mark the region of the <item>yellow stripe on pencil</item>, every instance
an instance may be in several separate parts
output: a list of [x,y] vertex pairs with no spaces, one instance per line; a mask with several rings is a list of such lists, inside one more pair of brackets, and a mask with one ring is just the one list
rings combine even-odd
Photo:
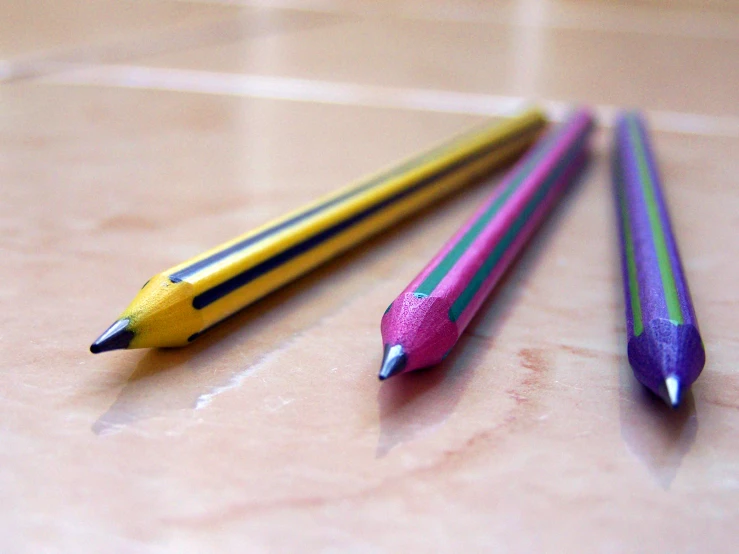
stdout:
[[539,109],[531,109],[504,121],[471,130],[451,140],[347,187],[154,276],[145,285],[119,318],[89,348],[94,353],[118,349],[187,345],[207,329],[243,308],[377,233],[521,154],[537,137],[547,123],[544,115]]

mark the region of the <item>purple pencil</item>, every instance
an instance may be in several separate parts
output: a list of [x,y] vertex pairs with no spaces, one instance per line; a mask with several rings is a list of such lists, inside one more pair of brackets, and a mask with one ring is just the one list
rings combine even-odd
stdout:
[[684,392],[697,379],[705,363],[705,353],[690,295],[664,199],[654,155],[650,145],[645,122],[638,112],[620,114],[615,127],[613,177],[622,248],[622,262],[628,341],[628,357],[636,378],[645,386],[673,407],[678,407]]

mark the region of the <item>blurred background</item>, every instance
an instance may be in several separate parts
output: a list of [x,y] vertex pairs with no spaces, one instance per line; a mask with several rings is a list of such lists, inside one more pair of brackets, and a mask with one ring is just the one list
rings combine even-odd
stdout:
[[641,106],[651,110],[737,117],[734,87],[736,80],[737,3],[728,1],[563,1],[529,0],[489,2],[477,1],[361,1],[357,0],[203,1],[51,1],[3,2],[0,76],[6,81],[66,73],[76,64],[89,69],[86,77],[65,78],[77,84],[142,87],[355,104],[380,104],[484,114],[502,108],[504,100],[523,97],[558,102],[586,102],[604,106]]

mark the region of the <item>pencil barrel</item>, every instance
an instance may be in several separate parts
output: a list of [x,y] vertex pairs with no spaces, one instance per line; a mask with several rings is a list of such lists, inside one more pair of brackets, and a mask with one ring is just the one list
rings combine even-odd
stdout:
[[[148,282],[112,328],[117,329],[124,320],[129,323],[118,332],[125,332],[129,348],[184,345],[198,337],[205,330],[268,294],[440,199],[450,194],[518,156],[534,141],[546,125],[546,119],[540,110],[530,109],[508,119],[474,129],[425,152],[414,156],[206,252],[159,274]],[[112,347],[111,338],[104,334],[101,338]],[[94,349],[99,352],[104,347],[96,342]]]
[[613,172],[614,197],[620,238],[626,322],[628,358],[637,380],[674,407],[679,404],[684,390],[696,380],[705,365],[705,351],[699,331],[689,290],[667,208],[654,152],[651,146],[645,121],[638,112],[623,113],[617,119],[614,133]]
[[593,115],[585,109],[575,112],[562,124],[548,133],[521,159],[492,194],[391,305],[381,321],[384,346],[401,345],[407,357],[406,371],[438,363],[446,355],[497,283],[556,204],[585,161],[588,140],[593,128]]
[[640,336],[647,322],[659,319],[669,320],[675,324],[697,325],[695,313],[665,200],[660,176],[644,119],[637,113],[625,113],[616,121],[613,162],[613,181],[620,235],[628,337]]
[[212,325],[360,243],[486,174],[521,153],[536,137],[545,122],[537,111],[530,111],[502,124],[506,127],[491,125],[473,131],[367,179],[304,210],[299,210],[296,214],[275,226],[269,226],[260,233],[256,242],[251,235],[197,263],[173,272],[170,278],[190,282],[196,288],[192,306],[202,313],[207,325]]

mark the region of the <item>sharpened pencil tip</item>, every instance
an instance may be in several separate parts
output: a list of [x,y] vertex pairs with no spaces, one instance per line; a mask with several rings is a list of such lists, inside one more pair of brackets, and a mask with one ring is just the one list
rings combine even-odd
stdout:
[[386,344],[384,350],[382,363],[378,378],[382,381],[403,371],[407,362],[407,357],[402,346],[400,345],[392,345]]
[[665,385],[669,402],[672,408],[677,408],[679,405],[681,399],[682,393],[680,382],[676,376],[672,375],[665,379]]
[[118,349],[127,349],[134,336],[134,332],[128,329],[129,319],[121,319],[112,324],[90,347],[90,351],[95,354]]

